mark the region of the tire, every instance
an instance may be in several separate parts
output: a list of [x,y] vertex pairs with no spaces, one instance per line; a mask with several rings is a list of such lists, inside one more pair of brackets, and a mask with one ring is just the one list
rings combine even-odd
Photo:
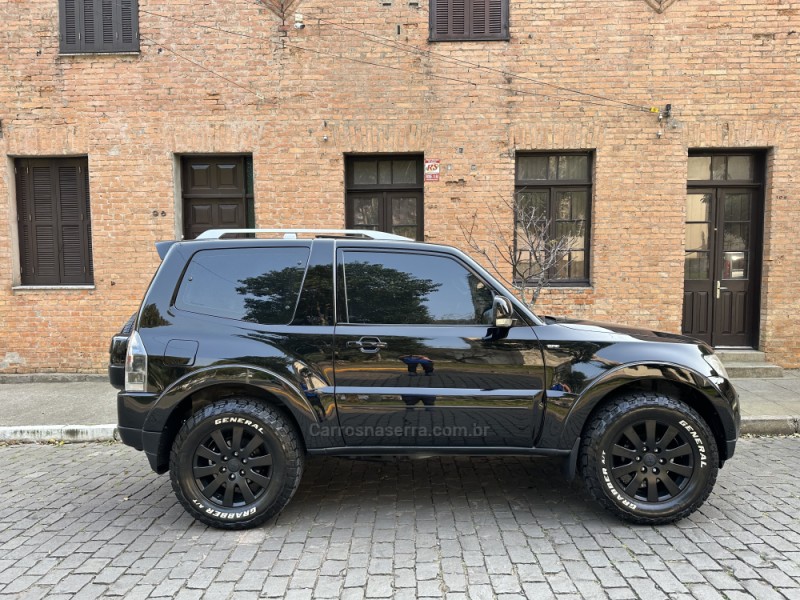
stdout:
[[304,454],[295,428],[279,410],[247,397],[231,397],[210,404],[191,416],[182,426],[173,444],[170,456],[170,477],[175,494],[185,509],[199,521],[218,529],[235,530],[256,527],[279,513],[289,502],[299,485],[304,465]]
[[699,508],[708,497],[715,483],[719,467],[719,456],[715,439],[708,425],[696,411],[679,400],[655,393],[637,393],[624,396],[601,408],[587,428],[582,440],[579,466],[589,493],[605,508],[627,521],[640,524],[664,524],[684,518]]

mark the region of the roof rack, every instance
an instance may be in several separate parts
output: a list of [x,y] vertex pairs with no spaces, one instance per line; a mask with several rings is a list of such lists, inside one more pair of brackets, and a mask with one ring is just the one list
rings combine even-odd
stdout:
[[325,236],[358,237],[376,240],[413,241],[409,238],[397,235],[379,231],[354,229],[350,230],[326,229],[214,229],[203,232],[194,239],[219,239],[228,234],[243,234],[268,233],[283,234],[283,239],[297,239],[298,234],[311,234]]

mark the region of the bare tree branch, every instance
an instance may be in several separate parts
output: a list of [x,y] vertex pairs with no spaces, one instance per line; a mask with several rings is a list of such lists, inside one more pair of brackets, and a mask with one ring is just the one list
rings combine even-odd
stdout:
[[559,237],[555,232],[553,217],[537,209],[534,203],[520,194],[512,200],[502,197],[502,203],[508,211],[491,209],[489,213],[489,227],[481,226],[477,212],[473,213],[468,223],[458,220],[458,224],[470,250],[481,257],[498,278],[508,287],[514,290],[519,299],[528,306],[535,305],[543,289],[554,278],[563,278],[569,275],[569,270],[572,260],[570,249],[583,246],[575,243],[583,238],[583,231],[579,228]]

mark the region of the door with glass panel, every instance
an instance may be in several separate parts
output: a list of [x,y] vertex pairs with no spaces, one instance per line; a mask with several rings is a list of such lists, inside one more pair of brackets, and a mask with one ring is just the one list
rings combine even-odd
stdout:
[[367,193],[353,192],[348,195],[348,205],[347,224],[348,228],[384,231],[417,240],[423,240],[422,223],[422,212],[423,196],[422,192],[381,192]]
[[690,157],[690,181],[686,202],[685,275],[683,318],[683,332],[716,346],[757,347],[759,286],[761,266],[760,255],[762,202],[755,157],[748,155],[707,155]]
[[424,240],[423,203],[423,158],[417,155],[366,155],[348,157],[346,163],[347,192],[346,197],[346,224],[348,228],[377,230],[395,234],[418,240]]

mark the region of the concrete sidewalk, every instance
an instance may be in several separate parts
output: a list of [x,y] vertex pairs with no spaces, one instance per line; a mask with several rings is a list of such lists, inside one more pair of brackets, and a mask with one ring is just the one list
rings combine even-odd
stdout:
[[[116,421],[116,391],[100,376],[53,376],[3,376],[0,385],[0,442],[47,441],[109,441],[115,439]],[[734,384],[739,393],[743,420],[742,433],[761,435],[786,435],[800,432],[800,371],[789,371],[784,378],[747,379],[733,379]]]

